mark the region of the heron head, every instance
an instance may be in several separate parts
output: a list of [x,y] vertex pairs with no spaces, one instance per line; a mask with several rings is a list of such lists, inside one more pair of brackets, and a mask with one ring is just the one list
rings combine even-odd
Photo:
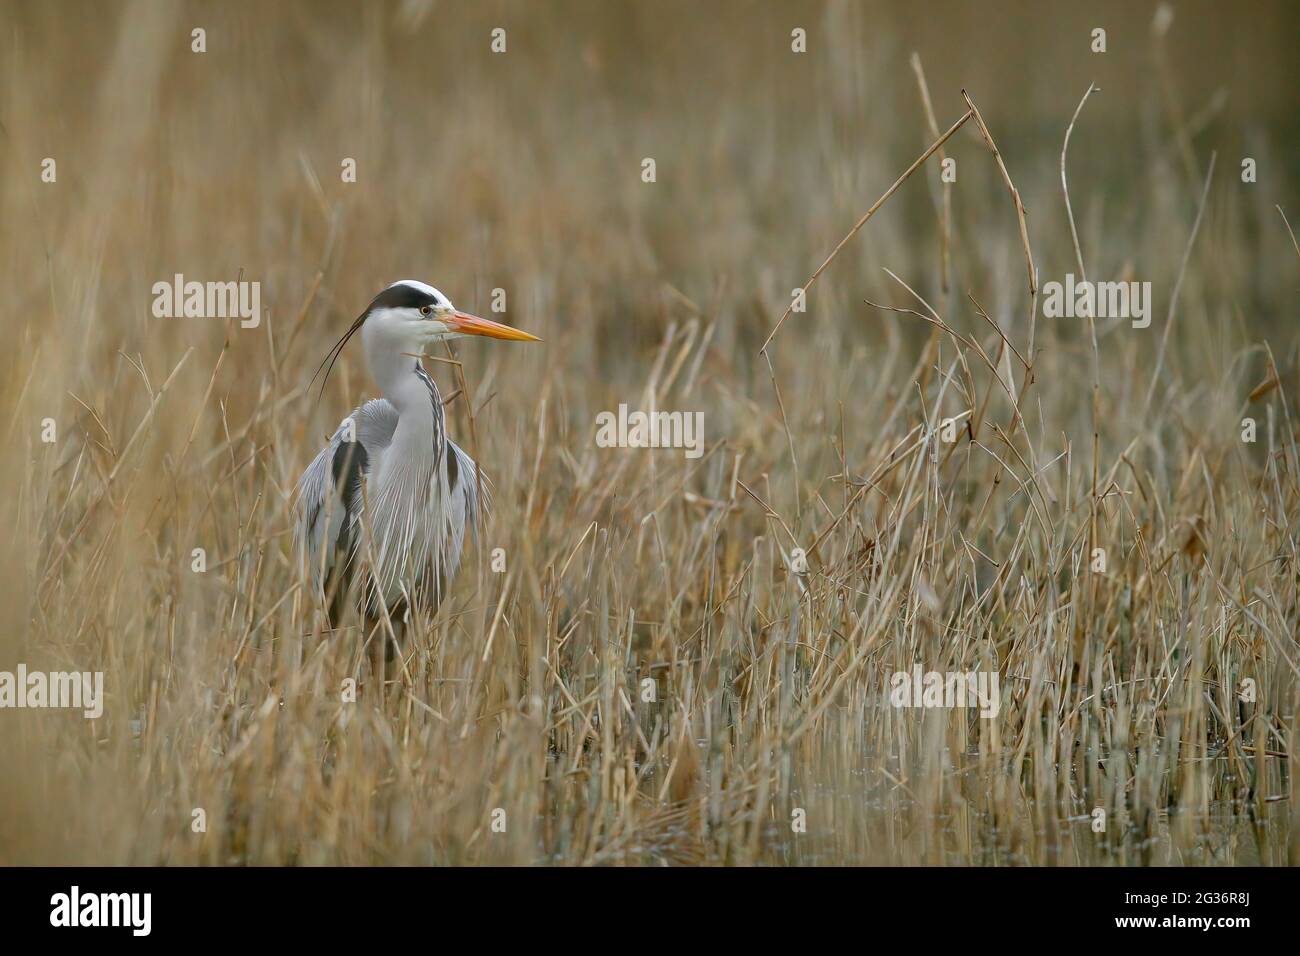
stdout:
[[514,341],[540,341],[535,336],[509,326],[457,310],[446,296],[436,288],[415,280],[400,280],[378,294],[367,309],[365,327],[374,327],[374,337],[392,340],[396,343],[423,348],[440,341],[463,336],[474,335]]
[[431,286],[416,280],[399,280],[380,292],[325,357],[331,367],[352,335],[361,330],[368,352],[423,353],[436,342],[471,335],[518,341],[541,341],[537,337],[518,329],[457,310],[443,293]]

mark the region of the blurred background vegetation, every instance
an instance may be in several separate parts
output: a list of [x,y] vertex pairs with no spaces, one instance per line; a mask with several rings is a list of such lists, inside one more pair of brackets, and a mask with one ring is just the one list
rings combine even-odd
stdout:
[[[13,463],[4,473],[0,663],[107,669],[111,707],[102,722],[0,713],[0,814],[0,860],[95,862],[1153,862],[1296,862],[1287,735],[1294,726],[1295,540],[1296,249],[1277,207],[1300,223],[1300,7],[1288,2],[1087,3],[863,2],[23,2],[0,0],[0,420]],[[437,284],[459,307],[486,313],[492,288],[507,289],[509,322],[546,338],[544,348],[459,347],[475,415],[453,402],[454,430],[497,483],[498,515],[487,541],[507,547],[515,573],[504,589],[480,565],[416,662],[419,707],[345,722],[321,703],[348,668],[346,649],[322,659],[284,554],[292,483],[338,420],[373,387],[352,347],[320,399],[306,388],[319,359],[379,288],[408,276]],[[1040,320],[1023,430],[991,377],[978,393],[1018,451],[897,469],[851,509],[847,501],[937,409],[958,415],[951,343],[923,321],[865,305],[919,306],[883,269],[897,273],[956,328],[998,349],[968,291],[1022,352],[1028,340],[1025,268],[1011,199],[972,122],[946,144],[956,163],[950,274],[940,268],[940,185],[934,160],[899,191],[834,263],[762,360],[758,351],[797,286],[932,139],[910,62],[920,55],[940,130],[962,115],[964,88],[980,107],[1023,199],[1041,283],[1077,270],[1059,181],[1062,135],[1089,83],[1096,83],[1069,142],[1070,194],[1090,278],[1152,281],[1153,327],[1099,322],[1099,469],[1123,486],[1123,507],[1091,488],[1091,346],[1086,322]],[[874,706],[882,675],[920,660],[942,669],[995,660],[1015,693],[993,731],[959,715],[913,724]],[[675,454],[595,450],[594,414],[654,395],[664,408],[704,409],[710,457],[697,472]],[[151,286],[177,273],[199,280],[257,279],[270,319],[254,331],[229,321],[153,319]],[[1228,594],[1269,605],[1226,645],[1195,644],[1216,701],[1169,689],[1165,664],[1188,660],[1173,634],[1214,634],[1190,609]],[[791,596],[780,515],[795,541],[811,541],[842,508],[853,516],[826,538],[809,593]],[[1115,575],[1085,596],[1073,573],[1091,508],[1103,514]],[[1218,163],[1161,373],[1155,358],[1212,152]],[[666,681],[663,707],[624,725],[611,689],[653,673]],[[1127,803],[1139,829],[1098,849],[1085,814],[1104,801]],[[1251,667],[1269,689],[1268,722],[1236,715],[1229,689]],[[478,837],[486,811],[505,802],[530,821],[502,845]],[[1277,377],[1258,405],[1261,443],[1243,448],[1238,423],[1252,389]],[[1019,454],[1042,468],[1044,521],[1006,468],[1030,481]],[[784,825],[797,798],[819,828],[801,845]],[[206,842],[189,841],[189,808],[204,804],[214,822]],[[1061,619],[1012,605],[1029,591],[1061,602]],[[215,557],[206,580],[188,573],[195,541]],[[1025,689],[1047,672],[1062,682],[1046,704]],[[789,633],[798,667],[782,673],[772,650]],[[1191,804],[1205,826],[1179,831],[1168,813]],[[1246,840],[1237,814],[1247,793],[1257,803]],[[1104,684],[1116,675],[1135,679],[1113,705]],[[47,416],[64,436],[50,449],[37,439]],[[445,396],[457,389],[450,369],[430,363]],[[1000,563],[966,566],[968,541]],[[1257,160],[1258,182],[1240,182],[1242,158]],[[304,680],[318,692],[315,705],[289,692]],[[792,29],[806,29],[807,53],[791,52]],[[57,183],[40,181],[44,158],[57,160]]]

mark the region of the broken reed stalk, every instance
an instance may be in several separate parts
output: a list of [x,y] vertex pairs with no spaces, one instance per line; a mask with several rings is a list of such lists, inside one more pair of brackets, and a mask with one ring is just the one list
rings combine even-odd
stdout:
[[[949,287],[949,275],[951,224],[951,183],[941,178],[942,198],[940,252],[940,271],[941,291],[946,294]],[[928,125],[932,136],[936,138],[940,135],[926,79],[918,52],[913,52],[910,59],[911,65],[916,77]],[[945,151],[941,147],[938,152],[941,166],[946,159]]]
[[[1017,216],[1022,246],[1026,260],[1030,298],[1029,303],[1029,326],[1027,354],[1030,365],[1025,371],[1021,392],[1022,396],[1033,381],[1034,350],[1036,323],[1037,276],[1027,230],[1026,212],[1018,190],[1011,179],[1008,170],[985,122],[964,88],[961,94],[975,120],[982,137],[992,153],[1012,198]],[[1022,419],[1017,402],[1016,411],[1008,436],[1014,435]]]
[[1213,151],[1204,182],[1201,196],[1193,226],[1183,255],[1170,300],[1157,358],[1156,366],[1144,402],[1144,417],[1149,412],[1155,388],[1162,370],[1171,328],[1176,314],[1175,310],[1193,245],[1197,236],[1207,200],[1218,153]]
[[[905,172],[871,206],[840,241],[802,287],[805,294],[817,279],[846,245],[862,228],[866,223],[918,168],[931,156],[975,114],[973,104],[954,124],[911,164]],[[793,310],[794,304],[792,300],[768,336],[760,350],[765,355],[769,346],[773,339]]]
[[[1099,466],[1099,433],[1100,363],[1095,318],[1090,309],[1088,319],[1093,357],[1093,373],[1091,403],[1092,425],[1092,465],[1090,503],[1088,553],[1090,561],[1096,544],[1097,508],[1098,504],[1097,489]],[[1060,159],[1061,183],[1073,248],[1082,280],[1086,282],[1087,276],[1069,196],[1066,175],[1066,160],[1071,133],[1084,105],[1091,94],[1098,89],[1090,82],[1065,131]],[[1089,589],[1089,601],[1095,601],[1096,583],[1094,578]]]

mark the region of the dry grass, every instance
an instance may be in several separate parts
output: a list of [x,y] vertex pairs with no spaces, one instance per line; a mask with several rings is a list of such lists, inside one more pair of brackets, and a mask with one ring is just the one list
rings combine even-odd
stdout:
[[[1103,10],[1113,50],[1100,60],[1085,51],[1090,17],[1016,9],[995,25],[955,4],[924,18],[894,7],[526,5],[0,4],[0,257],[5,265],[0,423],[5,441],[0,668],[103,670],[109,699],[98,722],[53,711],[0,711],[0,861],[104,863],[785,863],[1300,863],[1295,744],[1300,710],[1296,250],[1276,206],[1296,220],[1294,12],[1266,5],[1245,21],[1215,7],[1180,14],[1163,39],[1121,5]],[[495,480],[495,510],[446,607],[410,647],[404,674],[381,700],[353,632],[331,638],[290,563],[290,489],[328,431],[371,387],[354,346],[319,401],[307,384],[322,353],[378,287],[407,275],[435,282],[461,306],[484,311],[494,286],[509,292],[507,320],[546,338],[544,347],[469,343],[457,348],[467,389],[448,406],[455,433]],[[1151,280],[1156,293],[1153,326],[1043,318],[1031,299],[1010,181],[1024,202],[1038,285],[1085,267],[1090,278]],[[946,203],[933,157],[842,250],[761,355],[791,292],[912,160],[968,109],[961,88],[977,102],[1011,177],[1006,182],[972,121],[943,146],[960,171]],[[153,319],[151,284],[172,277],[235,279],[259,279],[271,319],[255,331],[215,319]],[[707,454],[596,448],[594,416],[618,405],[704,411]],[[888,675],[917,665],[936,671],[997,670],[1004,691],[999,715],[889,707]],[[1073,231],[1061,191],[1064,133],[1090,81],[1102,88],[1078,112],[1067,152]],[[915,47],[928,77],[931,119],[908,61]],[[461,386],[454,366],[429,362],[446,396]],[[508,27],[508,54],[488,54],[488,28]],[[809,29],[810,53],[789,53],[791,26]],[[950,445],[932,434],[951,415],[965,431]],[[1239,183],[1240,156],[1258,159],[1260,182]],[[188,52],[192,26],[208,28],[208,53]],[[42,157],[58,158],[58,184],[39,182]],[[808,574],[787,573],[793,547],[808,551]],[[358,183],[339,182],[341,158],[358,159]],[[642,157],[657,158],[658,183],[640,181]],[[1212,150],[1219,156],[1202,214],[1198,210]],[[340,700],[350,676],[363,680],[358,703]],[[1093,546],[1107,550],[1106,573],[1088,570]],[[487,549],[500,547],[509,570],[492,573]],[[1257,443],[1240,440],[1244,416],[1258,421]],[[58,422],[57,443],[39,441],[44,418]],[[1105,833],[1090,829],[1095,806],[1111,815]]]

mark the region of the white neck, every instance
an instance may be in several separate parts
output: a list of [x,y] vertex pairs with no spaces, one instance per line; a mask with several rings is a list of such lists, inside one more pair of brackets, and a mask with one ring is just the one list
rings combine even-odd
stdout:
[[404,419],[409,412],[428,411],[430,406],[427,388],[416,373],[418,361],[413,352],[396,352],[387,350],[377,353],[368,351],[367,358],[370,371],[376,384],[384,395],[397,409]]
[[444,439],[441,430],[442,414],[433,404],[442,402],[435,389],[433,395],[417,370],[420,345],[415,342],[404,341],[379,325],[369,329],[370,323],[362,331],[367,361],[372,377],[384,396],[398,411],[398,423],[392,444],[405,446],[405,450],[418,456],[432,454]]

